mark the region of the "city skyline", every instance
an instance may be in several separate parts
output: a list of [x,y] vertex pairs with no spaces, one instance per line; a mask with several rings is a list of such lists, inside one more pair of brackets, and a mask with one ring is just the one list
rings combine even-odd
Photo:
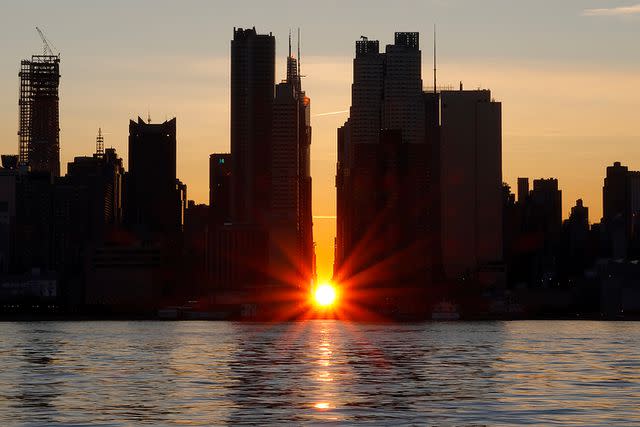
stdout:
[[[347,6],[330,35],[293,6],[299,3],[280,2],[294,12],[289,17],[277,17],[257,5],[247,12],[223,6],[217,11],[235,18],[231,25],[210,9],[216,25],[208,25],[195,14],[208,9],[197,1],[175,18],[184,28],[183,35],[160,33],[160,24],[149,24],[144,35],[117,7],[106,10],[107,17],[123,23],[123,37],[110,28],[84,42],[78,35],[88,31],[82,18],[64,26],[53,18],[80,3],[69,2],[54,6],[42,6],[35,14],[32,6],[12,5],[14,19],[2,26],[3,40],[12,40],[0,62],[0,125],[3,153],[17,151],[17,70],[19,61],[39,53],[41,44],[33,26],[40,25],[62,53],[61,77],[61,173],[73,157],[93,152],[96,128],[103,127],[106,147],[114,146],[127,163],[127,119],[150,114],[154,124],[178,116],[178,175],[189,186],[189,198],[204,203],[208,198],[208,154],[229,151],[229,36],[233,25],[255,26],[259,32],[273,32],[276,37],[276,79],[284,75],[286,36],[290,27],[302,27],[302,64],[305,88],[314,101],[313,115],[312,174],[314,178],[314,232],[318,247],[318,267],[321,277],[330,277],[333,249],[335,202],[333,179],[335,172],[335,131],[348,115],[353,41],[363,34],[388,44],[395,29],[392,21],[380,23],[380,9],[387,9],[391,15],[402,19],[404,29],[421,32],[423,40],[423,81],[430,82],[431,56],[429,50],[433,22],[439,26],[439,83],[455,85],[463,79],[466,88],[487,87],[504,106],[503,177],[515,189],[517,176],[557,177],[563,193],[563,218],[567,217],[576,199],[581,198],[590,210],[590,222],[598,222],[602,211],[601,194],[605,168],[616,160],[638,170],[638,128],[632,124],[636,100],[628,97],[628,87],[636,87],[639,79],[630,72],[639,60],[624,53],[637,29],[634,9],[614,9],[629,4],[615,1],[607,12],[599,2],[570,2],[554,6],[553,12],[572,23],[565,27],[546,12],[551,2],[518,10],[502,2],[492,2],[484,7],[483,14],[503,13],[517,22],[528,13],[546,25],[544,35],[525,25],[516,38],[522,46],[505,36],[510,26],[504,21],[471,37],[481,26],[459,12],[474,10],[472,5],[407,2],[407,9],[423,13],[419,20],[408,13],[380,6],[371,17],[356,4]],[[76,17],[89,17],[101,11],[98,6],[75,7]],[[356,29],[346,25],[357,13],[363,14]],[[159,23],[169,23],[171,13],[158,14]],[[143,5],[134,5],[132,17]],[[619,49],[605,49],[613,42]],[[176,59],[185,67],[175,67]],[[307,3],[318,14],[323,12]]]
[[0,425],[206,424],[211,425],[401,424],[422,425],[640,425],[640,345],[640,72],[640,0],[325,0],[171,1],[6,0],[0,15],[0,348]]

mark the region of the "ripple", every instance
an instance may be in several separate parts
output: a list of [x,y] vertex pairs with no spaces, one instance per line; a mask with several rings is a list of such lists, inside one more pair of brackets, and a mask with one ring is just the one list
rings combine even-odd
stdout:
[[0,425],[45,424],[71,425],[190,424],[202,425],[221,424],[417,424],[480,425],[547,424],[640,425],[637,400],[640,395],[640,324],[592,322],[517,322],[393,324],[362,324],[334,321],[311,321],[283,324],[204,322],[76,322],[0,323]]

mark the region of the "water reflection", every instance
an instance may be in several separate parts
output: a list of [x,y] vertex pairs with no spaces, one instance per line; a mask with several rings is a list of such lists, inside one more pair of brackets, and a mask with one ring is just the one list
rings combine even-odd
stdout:
[[120,425],[139,424],[343,424],[366,422],[374,424],[489,424],[493,425],[575,423],[606,425],[640,424],[637,404],[640,388],[640,324],[585,322],[517,322],[392,325],[360,324],[327,320],[280,324],[260,324],[189,322],[120,322],[0,323],[0,425],[23,424],[75,424],[100,423]]

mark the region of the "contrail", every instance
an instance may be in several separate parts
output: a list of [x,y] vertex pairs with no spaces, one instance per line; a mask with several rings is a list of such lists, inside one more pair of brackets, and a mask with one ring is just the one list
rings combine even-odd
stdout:
[[341,114],[350,112],[348,111],[350,110],[340,110],[342,111],[338,111],[323,113],[315,114],[312,116],[316,117],[334,115]]

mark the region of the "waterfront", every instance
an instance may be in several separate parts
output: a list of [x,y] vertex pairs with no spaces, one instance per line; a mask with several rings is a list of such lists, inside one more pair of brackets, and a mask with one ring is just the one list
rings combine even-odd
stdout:
[[48,322],[0,323],[0,425],[31,424],[80,424],[93,423],[105,425],[196,423],[200,424],[327,423],[418,424],[487,424],[494,425],[572,423],[595,425],[640,424],[640,323],[626,322],[556,321],[390,324],[364,324],[321,320],[304,322],[276,324],[218,322]]

